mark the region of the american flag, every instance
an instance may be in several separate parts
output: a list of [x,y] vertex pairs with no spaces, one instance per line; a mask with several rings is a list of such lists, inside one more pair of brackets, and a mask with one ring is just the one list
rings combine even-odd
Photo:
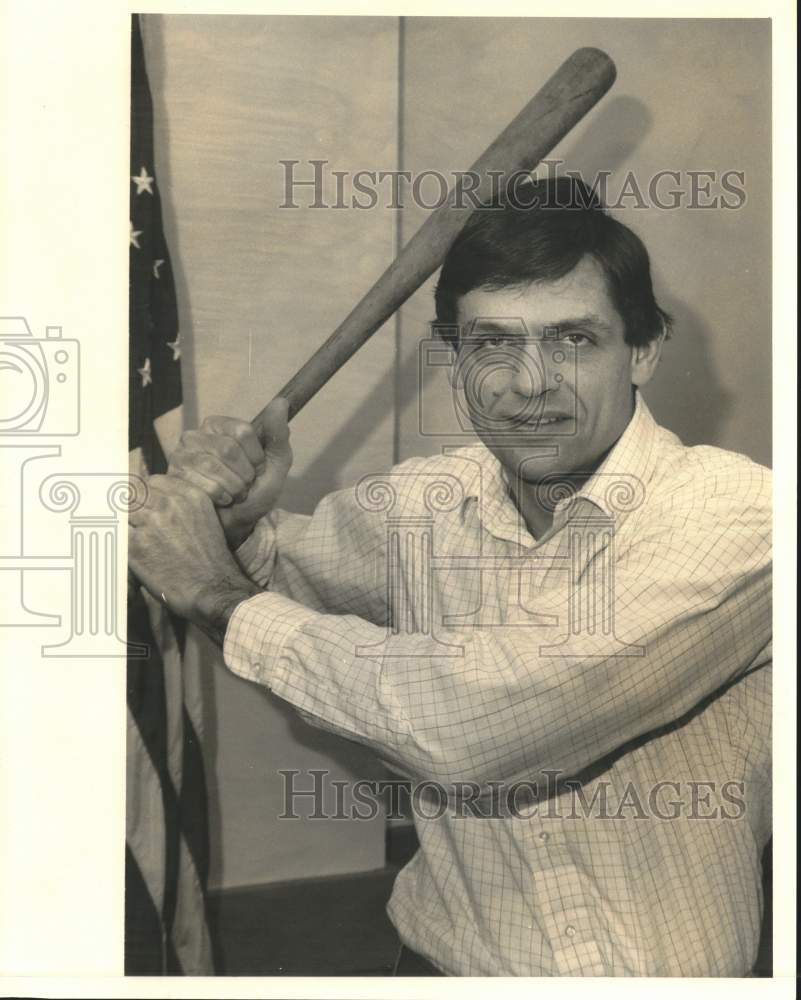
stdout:
[[[128,642],[144,644],[149,652],[145,658],[129,657],[127,667],[127,750],[125,948],[126,975],[206,975],[215,972],[205,906],[209,854],[205,781],[201,744],[202,704],[197,674],[184,663],[186,626],[151,599],[131,577],[128,590]],[[181,345],[173,274],[162,225],[161,201],[155,175],[153,144],[153,105],[146,72],[139,16],[132,15],[131,106],[129,340],[130,344],[129,443],[131,472],[144,477],[166,471],[168,454],[181,431],[182,394],[180,365]]]

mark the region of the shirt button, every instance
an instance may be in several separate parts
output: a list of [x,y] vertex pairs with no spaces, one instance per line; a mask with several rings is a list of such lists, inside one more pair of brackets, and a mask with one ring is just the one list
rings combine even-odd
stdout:
[[572,938],[576,933],[576,928],[572,925],[567,925],[565,929],[565,933],[567,936]]
[[543,842],[547,842],[549,839],[549,834],[544,831],[539,833],[539,839]]

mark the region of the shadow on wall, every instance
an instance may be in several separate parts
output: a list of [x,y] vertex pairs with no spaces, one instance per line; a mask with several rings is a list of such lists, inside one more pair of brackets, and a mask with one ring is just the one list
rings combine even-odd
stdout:
[[669,296],[663,296],[663,305],[675,320],[672,338],[665,344],[659,367],[652,381],[644,390],[644,395],[657,421],[678,435],[685,445],[707,444],[720,440],[733,402],[732,396],[722,384],[711,360],[709,350],[709,331],[697,313],[684,303]]
[[[721,382],[713,364],[709,348],[710,332],[698,313],[678,298],[662,294],[659,301],[674,318],[673,338],[666,344],[658,371],[644,393],[657,421],[672,430],[687,446],[721,440],[733,400]],[[651,129],[653,118],[648,108],[636,97],[621,95],[602,105],[578,139],[569,145],[562,157],[568,169],[578,169],[586,182],[592,184],[601,171],[613,173],[629,162]]]
[[646,105],[640,100],[632,96],[621,95],[601,103],[578,136],[572,140],[558,158],[565,161],[565,169],[578,169],[587,183],[592,184],[597,174],[601,172],[614,172],[633,156],[651,129],[653,117]]

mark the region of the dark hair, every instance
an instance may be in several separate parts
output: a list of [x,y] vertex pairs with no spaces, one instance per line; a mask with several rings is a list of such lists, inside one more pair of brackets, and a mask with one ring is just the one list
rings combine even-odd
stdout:
[[573,270],[587,254],[598,262],[605,276],[610,297],[624,322],[625,342],[631,345],[643,346],[670,329],[671,318],[654,300],[648,252],[641,240],[629,228],[606,213],[596,193],[577,177],[564,176],[538,181],[527,180],[510,195],[475,210],[446,255],[435,292],[436,324],[446,326],[439,334],[454,344],[456,337],[455,327],[459,297],[476,288],[492,290],[560,279]]

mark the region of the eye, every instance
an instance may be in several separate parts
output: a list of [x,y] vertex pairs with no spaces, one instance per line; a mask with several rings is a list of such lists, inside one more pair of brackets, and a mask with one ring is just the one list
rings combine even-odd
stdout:
[[582,346],[591,343],[590,338],[585,334],[577,332],[572,332],[564,335],[562,339],[575,346]]

